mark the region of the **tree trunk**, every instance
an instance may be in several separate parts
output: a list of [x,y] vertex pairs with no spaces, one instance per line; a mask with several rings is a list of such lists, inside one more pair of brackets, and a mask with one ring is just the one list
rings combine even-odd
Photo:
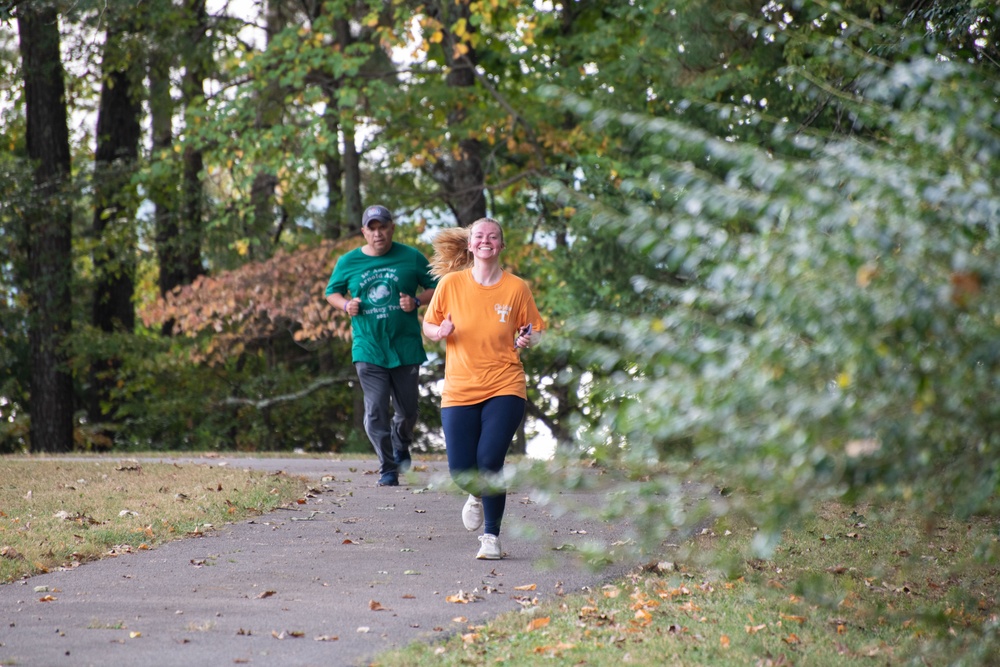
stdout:
[[[266,167],[254,165],[256,172],[251,188],[252,219],[251,224],[246,226],[244,233],[257,243],[250,243],[250,260],[261,260],[271,256],[271,241],[277,242],[279,238],[277,233],[280,229],[280,219],[275,210],[276,199],[275,194],[279,182],[277,176]],[[271,78],[261,93],[256,106],[256,130],[277,126],[282,121],[282,89],[277,79]],[[274,36],[282,31],[290,20],[282,10],[282,3],[278,0],[264,0],[265,7],[267,43],[270,44]]]
[[[477,59],[475,50],[471,48],[463,55],[456,56],[454,46],[458,40],[452,35],[446,42],[445,52],[449,68],[445,81],[450,88],[468,89],[468,93],[456,96],[458,103],[454,104],[448,116],[448,124],[452,137],[458,138],[458,150],[454,159],[447,162],[447,171],[440,180],[443,182],[447,204],[453,212],[460,226],[467,226],[476,220],[485,216],[487,212],[484,176],[482,165],[482,148],[479,140],[468,137],[463,124],[466,118],[465,99],[471,99],[476,81],[475,70]],[[471,13],[468,3],[455,3],[451,9],[458,13],[453,17],[448,15],[449,26],[459,19],[469,20]]]
[[[131,83],[139,80],[139,72],[129,71],[141,61],[125,53],[129,30],[121,30],[110,17],[102,64],[102,85],[97,123],[95,164],[93,185],[94,209],[92,228],[94,243],[93,257],[95,282],[92,322],[99,331],[132,333],[135,327],[134,286],[136,263],[136,198],[129,184],[138,160],[141,132],[140,121],[141,105]],[[95,359],[91,371],[91,385],[88,397],[88,413],[92,424],[113,418],[114,408],[108,407],[116,380],[114,370],[121,364],[118,357]]]
[[24,3],[17,8],[18,24],[24,81],[28,155],[34,166],[34,192],[25,211],[30,282],[27,293],[34,313],[29,324],[31,356],[30,435],[32,452],[69,452],[73,444],[73,383],[67,367],[67,355],[64,344],[71,331],[71,286],[72,266],[71,243],[72,212],[69,189],[71,164],[63,67],[61,62],[58,12],[54,7],[40,3]]
[[344,179],[343,187],[344,203],[344,219],[349,235],[361,230],[362,207],[360,188],[361,179],[360,162],[360,155],[356,146],[356,136],[353,124],[343,126],[343,146],[342,151]]
[[[356,134],[354,125],[352,121],[348,124],[340,123],[343,136],[343,145],[341,151],[343,175],[343,186],[344,220],[350,233],[359,232],[361,225],[362,208],[361,187],[361,158],[356,146]],[[337,40],[343,52],[348,52],[353,41],[351,35],[349,23],[346,18],[337,18],[335,22]]]
[[[331,153],[327,155],[324,161],[328,200],[324,222],[323,237],[331,239],[339,239],[343,233],[341,212],[344,199],[342,185],[343,172],[339,147],[339,126],[338,115],[335,108],[331,108],[328,103],[324,116],[327,133],[336,139],[328,144],[331,148]],[[326,91],[328,100],[332,98],[332,87]]]
[[[165,295],[175,286],[181,284],[181,276],[175,267],[179,266],[174,240],[180,235],[176,208],[177,194],[177,181],[173,173],[155,175],[148,194],[154,206],[154,220],[157,258],[159,266],[158,284],[160,295]],[[170,73],[172,62],[171,50],[155,44],[151,51],[148,70],[153,159],[163,165],[173,163],[171,150],[173,138],[172,130],[174,103],[170,90]]]
[[140,135],[140,101],[130,83],[138,78],[118,64],[126,60],[121,52],[123,34],[113,27],[108,30],[104,53],[103,82],[98,113],[94,181],[94,212],[92,229],[96,243],[93,257],[96,284],[93,311],[93,324],[104,332],[119,331],[130,332],[134,330],[135,316],[133,301],[136,260],[135,197],[130,191],[130,182],[137,163]]
[[[178,280],[168,288],[189,284],[205,271],[200,257],[204,231],[202,174],[204,161],[202,149],[192,141],[185,141],[182,160],[181,201],[178,235],[171,241],[176,252],[176,266],[169,267]],[[193,110],[204,104],[204,82],[207,76],[207,62],[209,58],[207,40],[207,16],[205,0],[187,0],[185,7],[190,25],[185,42],[185,70],[182,83],[182,92],[187,122],[194,123]]]

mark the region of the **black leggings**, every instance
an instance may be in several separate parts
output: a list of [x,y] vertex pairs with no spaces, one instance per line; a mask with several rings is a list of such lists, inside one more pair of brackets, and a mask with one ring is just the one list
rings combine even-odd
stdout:
[[493,476],[501,473],[509,446],[524,416],[526,401],[518,396],[496,396],[476,405],[446,407],[442,409],[442,424],[446,442],[448,462],[451,475],[463,490],[482,498],[484,514],[484,533],[499,535],[506,502],[506,493],[483,492],[474,479],[475,475]]

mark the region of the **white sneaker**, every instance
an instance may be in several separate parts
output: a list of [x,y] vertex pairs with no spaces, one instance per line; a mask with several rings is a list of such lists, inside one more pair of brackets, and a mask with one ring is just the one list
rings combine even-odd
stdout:
[[501,544],[498,536],[490,534],[484,534],[478,537],[482,544],[476,557],[477,559],[492,560],[498,560],[502,558]]
[[463,524],[467,530],[472,531],[479,529],[483,525],[484,517],[483,508],[481,499],[470,494],[470,495],[463,508],[462,513]]

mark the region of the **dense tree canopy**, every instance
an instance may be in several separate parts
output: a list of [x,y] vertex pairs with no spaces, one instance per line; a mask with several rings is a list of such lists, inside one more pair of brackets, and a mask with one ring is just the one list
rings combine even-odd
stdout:
[[[398,239],[426,248],[432,231],[488,213],[506,224],[509,264],[530,281],[551,327],[548,345],[529,356],[531,429],[543,424],[560,441],[568,470],[581,458],[627,470],[609,507],[645,519],[651,542],[698,519],[674,494],[690,464],[735,491],[711,511],[746,511],[760,527],[761,552],[773,547],[783,526],[819,498],[900,499],[924,511],[995,514],[1000,468],[998,293],[1000,58],[995,4],[973,0],[916,0],[900,3],[750,0],[602,2],[308,0],[266,3],[237,16],[234,5],[190,1],[145,3],[135,18],[88,3],[26,2],[5,7],[20,21],[40,6],[58,16],[70,124],[73,180],[60,204],[72,216],[71,276],[73,333],[62,333],[66,363],[50,360],[74,379],[77,439],[83,446],[343,449],[360,443],[344,322],[325,308],[321,291],[337,254],[355,243],[361,205],[379,200],[398,214]],[[0,138],[10,150],[0,155],[0,331],[0,450],[31,447],[25,425],[45,397],[31,389],[29,309],[39,298],[26,242],[34,173],[58,163],[32,151],[31,67],[20,58],[9,21],[0,44]],[[90,313],[123,277],[134,285],[138,325],[115,331]],[[426,369],[425,444],[433,447],[440,354]],[[97,177],[117,145],[121,182]],[[98,122],[122,85],[120,123]],[[141,150],[131,150],[135,100],[141,100]],[[100,406],[87,407],[99,384]]]

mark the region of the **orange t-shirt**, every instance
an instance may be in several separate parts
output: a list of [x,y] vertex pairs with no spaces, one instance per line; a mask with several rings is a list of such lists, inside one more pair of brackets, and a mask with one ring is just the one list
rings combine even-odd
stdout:
[[511,395],[526,398],[526,380],[519,352],[514,345],[516,332],[530,322],[535,332],[543,331],[544,325],[526,281],[505,271],[494,286],[481,286],[473,278],[470,269],[445,275],[441,278],[424,318],[432,324],[440,324],[450,314],[455,327],[454,332],[446,338],[445,378],[442,393],[442,407],[473,405],[496,396]]

